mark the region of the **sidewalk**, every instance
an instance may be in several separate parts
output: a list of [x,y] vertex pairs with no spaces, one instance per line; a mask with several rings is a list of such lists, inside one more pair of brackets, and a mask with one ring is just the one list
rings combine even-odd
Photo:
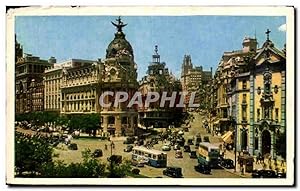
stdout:
[[[268,169],[270,169],[276,171],[282,172],[283,169],[285,173],[286,171],[286,162],[281,163],[283,162],[280,160],[276,160],[276,161],[272,159],[273,160],[266,159],[265,158],[264,163],[257,162],[256,158],[254,155],[253,170]],[[244,177],[251,177],[252,174],[250,173],[245,172],[243,176],[240,169],[240,165],[238,164],[237,164],[236,169],[236,172],[234,172],[234,169],[229,170],[236,174],[240,175]],[[234,151],[229,151],[227,149],[224,157],[232,160],[235,161],[235,155]],[[236,159],[238,160],[238,153],[237,154]],[[276,164],[277,162],[277,166]]]

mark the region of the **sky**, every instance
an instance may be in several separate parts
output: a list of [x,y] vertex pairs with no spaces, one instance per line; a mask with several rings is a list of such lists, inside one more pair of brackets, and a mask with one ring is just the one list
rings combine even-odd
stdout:
[[[215,71],[224,51],[241,50],[244,37],[256,37],[260,48],[266,39],[265,30],[271,29],[270,38],[279,49],[283,48],[286,41],[286,17],[260,16],[121,16],[123,22],[128,24],[123,30],[127,39],[133,47],[134,55],[138,68],[138,79],[140,79],[146,74],[147,68],[152,59],[152,55],[154,52],[154,46],[158,44],[158,49],[161,59],[177,78],[180,76],[183,59],[185,53],[191,55],[193,65],[198,66],[203,66],[203,70],[210,70],[210,66]],[[116,31],[115,27],[110,23],[118,17],[112,16],[18,16],[15,23],[16,33],[18,42],[22,44],[25,53],[29,53],[47,60],[53,55],[59,63],[72,58],[94,60],[105,58],[106,48],[113,39]]]

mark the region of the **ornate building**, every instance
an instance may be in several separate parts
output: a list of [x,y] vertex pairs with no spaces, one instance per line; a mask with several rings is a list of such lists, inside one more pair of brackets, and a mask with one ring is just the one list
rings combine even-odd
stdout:
[[[61,98],[62,97],[61,92],[62,87],[67,88],[68,88],[68,85],[72,85],[74,84],[70,81],[66,81],[68,80],[63,81],[63,71],[67,72],[67,69],[69,69],[73,67],[79,67],[82,65],[88,64],[92,64],[94,61],[85,60],[77,59],[71,59],[61,63],[54,64],[53,67],[49,68],[46,69],[44,75],[44,106],[45,110],[50,111],[61,112],[62,105]],[[78,80],[80,78],[80,84],[82,84],[81,82],[86,83],[87,81],[84,75],[76,76]],[[65,75],[64,78],[65,80],[67,75]],[[66,111],[62,111],[63,113]]]
[[[212,88],[213,86],[213,102],[211,114],[212,114],[211,121],[211,131],[218,134],[222,134],[227,131],[229,131],[231,124],[231,120],[229,120],[229,116],[231,115],[235,116],[235,105],[231,105],[232,101],[236,99],[235,96],[231,96],[229,87],[233,77],[232,71],[235,71],[239,68],[241,71],[245,64],[244,57],[249,56],[256,52],[257,46],[257,39],[253,38],[246,37],[243,41],[243,46],[242,50],[237,50],[229,52],[224,52],[220,62],[215,73]],[[240,76],[241,80],[243,83],[239,91],[241,98],[240,100],[244,99],[249,98],[249,84],[245,79],[244,81],[245,76]],[[244,113],[248,112],[249,107],[244,109]],[[234,108],[230,111],[229,108]]]
[[15,49],[15,61],[16,59],[15,68],[15,89],[16,93],[15,98],[15,108],[16,114],[20,113],[24,113],[38,111],[43,111],[44,107],[43,82],[43,75],[45,68],[53,66],[55,59],[50,57],[49,61],[45,60],[42,60],[38,57],[30,55],[32,54],[27,54],[23,55],[23,50],[19,43],[16,40]]
[[98,84],[99,76],[99,70],[97,66],[93,61],[83,60],[72,60],[72,64],[71,67],[63,68],[62,72],[61,87],[61,103],[60,114],[79,114],[92,113],[96,113],[97,105],[97,97],[96,92]]
[[183,91],[187,92],[185,105],[186,104],[187,105],[190,99],[191,93],[192,92],[196,92],[196,95],[194,101],[195,104],[200,104],[202,108],[206,107],[204,105],[208,104],[208,100],[204,100],[207,96],[205,95],[205,91],[206,93],[209,85],[210,85],[212,78],[212,67],[210,71],[204,71],[202,67],[203,66],[199,66],[193,67],[193,66],[190,55],[185,55],[183,61],[181,75],[181,83]]
[[[176,80],[174,75],[171,74],[166,66],[165,62],[160,62],[160,56],[158,53],[158,46],[155,46],[155,52],[152,56],[152,61],[148,67],[147,75],[143,77],[140,83],[139,91],[142,95],[144,101],[145,100],[149,92],[158,92],[162,99],[163,92],[167,92],[167,96],[171,97],[173,91],[177,92],[181,90],[180,82]],[[139,124],[143,127],[149,128],[150,127],[158,127],[165,128],[172,124],[176,122],[176,117],[175,112],[180,113],[182,112],[182,109],[180,108],[169,107],[169,102],[165,103],[163,107],[160,107],[161,99],[159,100],[153,103],[150,103],[149,107],[144,106],[143,108],[139,108]],[[176,94],[174,99],[178,99],[178,94]]]
[[[108,46],[106,52],[106,59],[96,61],[77,59],[72,59],[48,68],[45,72],[44,84],[45,100],[45,108],[49,111],[59,111],[63,115],[78,115],[95,113],[99,113],[101,117],[101,123],[103,135],[133,135],[134,131],[137,126],[138,115],[137,110],[137,105],[130,108],[127,107],[128,101],[115,105],[114,100],[117,92],[127,92],[129,95],[128,100],[130,100],[138,88],[137,75],[137,66],[134,60],[133,50],[130,44],[126,39],[122,29],[128,24],[124,24],[119,17],[116,23],[111,22],[117,29],[115,37]],[[108,108],[99,104],[99,100],[102,94],[108,91],[113,92],[113,95],[108,95],[104,97],[104,103],[112,103]]]
[[[285,158],[285,150],[280,146],[285,145],[285,132],[286,128],[285,117],[285,86],[285,77],[286,65],[285,50],[281,50],[277,49],[269,38],[269,29],[267,32],[267,39],[261,48],[257,48],[257,39],[245,38],[243,42],[243,49],[239,51],[234,51],[228,56],[229,52],[223,54],[229,57],[223,57],[216,73],[214,81],[215,93],[216,114],[214,124],[220,126],[220,132],[229,131],[236,133],[237,143],[237,151],[247,150],[252,155],[267,154],[273,157],[280,155]],[[216,127],[214,130],[218,130]]]
[[[119,17],[116,21],[118,23],[111,23],[118,29],[113,40],[108,46],[106,52],[106,58],[100,64],[100,69],[101,73],[100,80],[100,85],[101,87],[99,92],[101,96],[101,94],[107,91],[112,91],[114,96],[106,96],[106,102],[113,102],[117,91],[123,91],[128,93],[128,100],[130,100],[138,88],[137,75],[137,66],[134,60],[133,48],[127,40],[126,41],[125,35],[121,29],[128,24],[124,24]],[[101,108],[100,113],[102,119],[103,131],[111,134],[122,135],[133,135],[135,128],[137,128],[138,113],[137,112],[137,106],[133,104],[133,107],[128,108],[127,105],[129,101],[117,104],[117,107],[105,107]]]

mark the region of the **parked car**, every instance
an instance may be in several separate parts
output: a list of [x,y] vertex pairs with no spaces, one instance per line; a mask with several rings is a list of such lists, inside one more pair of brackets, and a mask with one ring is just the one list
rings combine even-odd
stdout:
[[273,170],[267,170],[261,169],[263,170],[253,170],[252,173],[252,177],[255,178],[277,178],[276,172]]
[[262,178],[277,178],[276,172],[273,170],[261,170],[261,174]]
[[189,154],[190,158],[196,159],[197,157],[196,151],[191,151]]
[[175,178],[179,178],[183,177],[182,172],[182,168],[178,167],[168,167],[164,170],[163,171],[163,175],[164,175]]
[[76,143],[71,143],[70,145],[69,143],[68,149],[71,150],[78,150],[78,147]]
[[220,160],[219,166],[220,165],[222,167],[226,168],[227,169],[232,169],[236,166],[234,166],[234,161],[230,159],[224,159]]
[[278,178],[286,178],[286,173],[282,172],[278,172],[277,175]]
[[190,152],[191,150],[190,146],[189,145],[185,145],[184,148],[184,152]]
[[140,171],[139,169],[135,168],[136,169],[132,169],[131,173],[132,171],[132,174],[137,175],[139,175]]
[[188,139],[187,142],[188,145],[194,145],[193,140],[194,139]]
[[103,155],[103,151],[100,149],[95,149],[94,153],[93,154],[94,157],[102,157]]
[[175,150],[180,150],[180,146],[177,144],[175,144],[173,148]]
[[199,134],[197,134],[195,138],[195,144],[198,144],[199,147],[199,143],[202,142],[201,135]]
[[185,139],[183,138],[178,138],[177,140],[176,138],[176,143],[181,146],[184,146],[185,142]]
[[159,140],[158,142],[159,139],[157,137],[153,137],[150,139],[150,143],[154,145],[154,144],[158,144]]
[[175,154],[175,158],[183,158],[183,154],[181,150],[177,150],[175,151],[176,153]]
[[196,166],[194,166],[195,171],[205,174],[210,174],[211,173],[211,169],[209,165],[201,163],[200,163]]
[[133,144],[135,140],[135,137],[127,137],[125,141],[124,140],[123,144]]
[[133,146],[131,145],[127,145],[125,149],[123,150],[126,152],[131,152],[133,148]]
[[117,164],[120,164],[122,161],[122,156],[120,155],[113,155],[107,158],[107,159],[110,163],[111,161]]
[[162,147],[162,151],[170,151],[171,149],[171,148],[170,144],[164,144]]
[[203,136],[204,142],[208,142],[209,144],[210,141],[208,136],[204,136],[204,138]]

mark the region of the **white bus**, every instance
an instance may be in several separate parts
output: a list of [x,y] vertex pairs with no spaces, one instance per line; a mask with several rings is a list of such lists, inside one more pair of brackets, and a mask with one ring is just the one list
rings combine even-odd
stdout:
[[210,143],[206,142],[201,142],[199,145],[198,154],[199,152],[198,163],[207,164],[212,168],[217,168],[218,166],[218,162],[220,155],[220,151],[219,147]]
[[132,155],[132,160],[138,161],[141,160],[146,162],[146,164],[147,164],[154,167],[166,167],[167,165],[167,154],[164,152],[158,150],[150,149],[145,148],[147,147],[141,146],[137,146],[133,148]]

